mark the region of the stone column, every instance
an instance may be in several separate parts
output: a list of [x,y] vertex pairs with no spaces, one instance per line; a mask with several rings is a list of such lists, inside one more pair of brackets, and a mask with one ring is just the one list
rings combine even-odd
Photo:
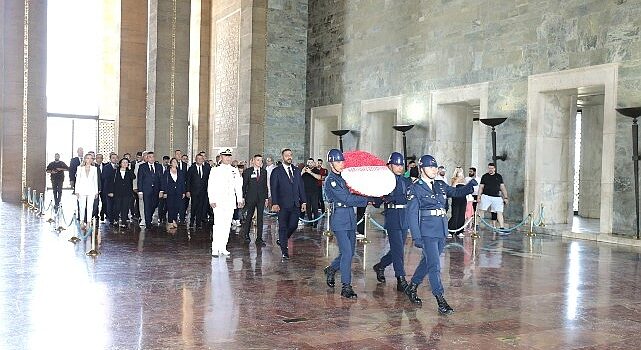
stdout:
[[262,126],[265,112],[265,40],[266,24],[265,20],[266,2],[253,0],[214,0],[212,4],[212,21],[210,81],[210,111],[209,150],[211,154],[223,147],[231,147],[235,149],[235,158],[240,159],[248,159],[251,153],[262,152],[263,148]]
[[191,35],[190,40],[189,85],[189,106],[188,111],[191,130],[190,138],[188,141],[188,149],[183,151],[191,156],[196,153],[202,150],[207,150],[209,131],[209,102],[210,80],[209,74],[210,60],[211,36],[211,0],[192,0],[192,4],[190,30]]
[[147,2],[139,0],[121,0],[120,49],[120,63],[119,72],[120,76],[119,113],[116,121],[118,153],[128,152],[135,154],[134,152],[144,150],[146,146],[145,134],[146,128],[145,120],[146,110],[147,43]]
[[46,112],[46,50],[47,0],[32,0],[16,1],[0,1],[2,20],[0,25],[3,46],[0,52],[0,61],[2,68],[0,82],[0,115],[2,115],[2,177],[1,193],[3,202],[19,202],[23,186],[31,187],[41,192],[45,190]]
[[159,156],[173,154],[174,149],[186,150],[188,141],[188,107],[189,85],[190,33],[190,19],[191,5],[190,1],[168,0],[150,0],[149,5],[149,61],[147,90],[148,94],[147,129],[147,147],[156,151]]

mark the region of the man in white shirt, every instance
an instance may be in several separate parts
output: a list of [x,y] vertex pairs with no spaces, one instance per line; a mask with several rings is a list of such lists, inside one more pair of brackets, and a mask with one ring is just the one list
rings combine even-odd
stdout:
[[219,166],[211,169],[208,182],[207,191],[210,205],[214,213],[214,221],[212,237],[212,256],[227,255],[231,254],[226,249],[228,241],[234,209],[244,207],[243,190],[243,180],[237,168],[231,166],[232,156],[232,151],[228,148],[224,148],[219,152],[221,163]]

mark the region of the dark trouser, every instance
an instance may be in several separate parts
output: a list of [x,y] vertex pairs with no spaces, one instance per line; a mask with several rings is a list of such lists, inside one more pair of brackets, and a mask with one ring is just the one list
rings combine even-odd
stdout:
[[195,222],[198,226],[203,221],[207,219],[206,212],[207,214],[206,205],[207,199],[207,195],[205,191],[202,191],[198,193],[191,192],[191,207],[190,224]]
[[284,254],[288,253],[288,240],[293,234],[296,230],[298,225],[300,209],[297,207],[290,208],[281,208],[278,214],[279,236],[280,244],[282,253]]
[[96,219],[99,215],[99,202],[100,204],[102,194],[99,194],[99,195],[93,202],[92,218],[96,217]]
[[324,200],[323,195],[323,190],[322,186],[319,186],[317,196],[318,194],[318,199],[319,207],[323,213],[324,213],[326,209]]
[[256,218],[257,226],[256,233],[257,231],[257,236],[256,240],[262,240],[263,221],[264,211],[264,200],[254,200],[252,199],[247,202],[245,206],[246,211],[246,217],[241,230],[245,237],[248,237],[252,223],[252,219],[254,211],[256,210]]
[[59,207],[61,199],[63,182],[54,181],[56,182],[52,182],[52,190],[54,199],[54,203],[55,207]]
[[351,268],[355,247],[356,239],[354,230],[348,230],[346,231],[336,231],[334,232],[339,248],[339,255],[332,261],[331,266],[334,270],[340,270],[341,276],[341,284],[351,284]]
[[189,206],[190,198],[186,197],[183,200],[183,205],[181,209],[179,211],[179,217],[181,221],[186,221],[186,216],[187,210]]
[[114,214],[112,217],[112,221],[116,223],[119,218],[123,222],[127,222],[128,218],[128,213],[131,207],[132,200],[131,196],[125,195],[126,196],[114,197],[114,203],[115,209]]
[[[361,221],[361,220],[364,216],[366,209],[366,207],[357,207],[357,216],[356,218],[357,222]],[[357,232],[360,234],[364,234],[365,223],[364,220],[359,224],[357,226]]]
[[411,282],[418,285],[422,282],[426,275],[428,276],[433,295],[438,296],[443,294],[444,290],[441,280],[440,271],[440,256],[444,250],[445,245],[445,241],[444,237],[437,238],[433,237],[428,237],[422,236],[422,242],[423,246],[422,251],[423,256],[419,263],[413,276]]
[[[309,191],[311,192],[307,197],[307,204],[306,208],[307,220],[311,220],[310,221],[315,219],[319,216],[318,211],[318,197],[317,192],[313,191]],[[316,222],[315,222],[310,225],[315,225],[318,223]]]
[[465,222],[465,216],[466,206],[467,202],[463,200],[462,201],[457,199],[452,201],[452,205],[451,218],[449,219],[448,226],[449,230],[456,230],[453,234],[458,234],[463,232],[463,229],[458,230],[457,229],[461,228]]
[[[408,231],[406,230],[391,230],[387,230],[390,249],[387,254],[382,257],[379,264],[382,269],[392,264],[395,272],[395,276],[398,277],[405,276],[404,263],[404,248]],[[387,210],[393,210],[392,208]]]
[[100,210],[100,215],[103,220],[105,216],[111,222],[114,215],[114,211],[113,198],[109,197],[107,193],[101,192],[100,197],[101,203],[102,201],[102,206]]
[[161,222],[162,222],[166,221],[167,217],[167,199],[163,198],[160,198],[158,204],[158,217]]
[[145,223],[147,225],[152,225],[153,215],[158,205],[158,201],[159,191],[154,190],[150,192],[143,192],[144,209]]
[[167,198],[164,201],[166,209],[168,216],[168,222],[176,222],[179,213],[184,213],[183,206],[184,200],[183,202],[182,194],[168,194]]

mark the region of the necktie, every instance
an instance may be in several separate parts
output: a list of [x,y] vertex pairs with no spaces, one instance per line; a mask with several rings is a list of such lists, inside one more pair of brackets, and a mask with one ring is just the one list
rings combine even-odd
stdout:
[[201,179],[202,177],[202,175],[201,168],[202,167],[198,166],[198,174]]
[[255,170],[256,174],[256,180],[259,181],[260,176],[260,172],[259,170]]
[[152,164],[150,164],[151,173],[154,174],[155,174],[155,172],[154,165]]
[[293,175],[291,167],[288,167],[288,174],[290,182],[293,182]]

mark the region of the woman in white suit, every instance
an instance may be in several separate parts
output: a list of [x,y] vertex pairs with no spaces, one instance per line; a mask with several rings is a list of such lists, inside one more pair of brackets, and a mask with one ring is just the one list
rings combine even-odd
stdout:
[[88,217],[87,212],[92,213],[94,200],[98,197],[98,188],[99,180],[97,167],[93,166],[93,156],[90,154],[86,154],[84,158],[83,164],[79,165],[77,170],[75,192],[78,199],[79,209],[78,219],[83,223],[83,228],[85,225]]

